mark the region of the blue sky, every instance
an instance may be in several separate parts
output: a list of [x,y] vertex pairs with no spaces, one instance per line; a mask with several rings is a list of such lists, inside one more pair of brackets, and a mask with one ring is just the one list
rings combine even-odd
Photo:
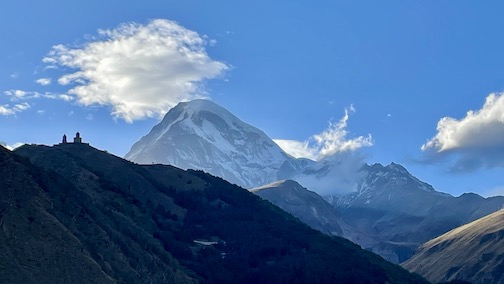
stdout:
[[[263,130],[272,138],[299,142],[315,155],[322,153],[324,145],[336,151],[357,151],[365,155],[367,162],[401,163],[419,178],[432,184],[436,189],[455,194],[471,191],[486,195],[504,193],[504,107],[504,99],[500,94],[504,89],[504,32],[501,21],[502,4],[498,1],[399,1],[166,1],[39,1],[5,0],[0,4],[0,140],[11,146],[18,142],[48,144],[58,143],[63,133],[71,135],[78,130],[95,147],[123,156],[133,144],[159,121],[160,115],[178,101],[205,96],[226,108],[243,120]],[[318,144],[314,142],[318,137],[324,141]],[[340,129],[342,118],[348,118]]]

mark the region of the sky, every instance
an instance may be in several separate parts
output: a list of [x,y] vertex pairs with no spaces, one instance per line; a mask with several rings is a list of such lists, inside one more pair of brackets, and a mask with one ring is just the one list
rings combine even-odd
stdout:
[[179,102],[207,97],[227,109],[244,121],[261,129],[290,153],[319,160],[334,155],[357,153],[369,163],[400,163],[417,177],[431,184],[438,190],[457,195],[466,192],[475,192],[486,196],[504,194],[504,116],[504,30],[500,19],[504,4],[499,1],[389,1],[226,1],[164,0],[122,1],[5,0],[0,3],[0,140],[11,148],[20,143],[57,144],[65,132],[70,138],[79,130],[85,142],[123,157],[135,142],[148,133],[169,109]]

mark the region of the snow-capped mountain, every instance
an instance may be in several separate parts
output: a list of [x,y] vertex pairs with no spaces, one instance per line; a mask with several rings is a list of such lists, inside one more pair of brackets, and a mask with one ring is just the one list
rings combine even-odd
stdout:
[[[361,170],[364,176],[357,184],[355,192],[342,196],[325,196],[326,200],[340,210],[345,222],[357,230],[371,237],[396,246],[391,251],[389,246],[384,252],[389,255],[395,253],[395,262],[402,262],[411,257],[419,245],[456,227],[501,209],[504,203],[504,197],[484,198],[476,194],[464,194],[458,197],[436,191],[432,186],[418,179],[412,175],[401,165],[393,163],[384,167],[382,164],[366,165]],[[370,249],[380,254],[378,247],[371,246]]]
[[277,175],[280,168],[285,161],[293,158],[286,153],[262,131],[242,121],[225,109],[208,100],[196,100],[180,103],[169,111],[161,122],[152,129],[149,134],[140,139],[124,157],[129,160],[141,164],[161,163],[168,164],[184,169],[199,169],[223,178],[231,182],[246,188],[251,188],[278,180]]
[[[390,203],[397,203],[394,207],[394,211],[409,213],[414,212],[420,215],[424,215],[429,208],[426,204],[430,205],[450,197],[450,195],[436,191],[432,186],[418,179],[412,175],[402,166],[396,163],[392,163],[386,166],[377,163],[372,165],[364,165],[361,170],[363,177],[357,182],[355,192],[341,196],[328,196],[327,198],[330,203],[339,208],[360,207],[364,207],[378,209],[390,208]],[[408,200],[408,202],[403,201]]]

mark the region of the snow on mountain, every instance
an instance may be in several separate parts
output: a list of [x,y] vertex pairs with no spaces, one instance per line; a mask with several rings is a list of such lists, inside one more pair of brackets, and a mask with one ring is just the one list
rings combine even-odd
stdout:
[[432,186],[418,179],[412,175],[401,165],[392,163],[386,166],[380,164],[366,165],[362,167],[363,178],[357,183],[355,192],[345,195],[339,195],[325,196],[326,200],[340,210],[345,222],[357,230],[371,237],[389,245],[382,249],[380,244],[366,247],[394,262],[402,262],[411,257],[419,245],[456,227],[496,211],[503,207],[504,197],[484,198],[475,194],[465,194],[459,197],[454,197],[448,194],[436,191]]
[[[422,215],[430,207],[425,205],[445,198],[452,196],[450,195],[436,191],[432,186],[418,179],[412,175],[402,166],[396,163],[392,163],[386,166],[377,163],[372,165],[364,165],[361,170],[363,177],[357,182],[355,191],[349,194],[341,196],[330,196],[327,198],[330,203],[339,208],[345,208],[362,206],[379,209],[384,208],[388,208],[392,202],[398,204],[394,207],[394,211],[415,212]],[[402,200],[408,200],[408,202],[399,202]]]
[[156,163],[169,164],[184,169],[199,169],[220,177],[246,188],[250,188],[278,180],[277,173],[284,162],[293,158],[285,152],[262,131],[242,121],[225,109],[208,100],[196,100],[180,103],[168,112],[162,121],[151,130],[149,134],[145,136],[135,143],[124,158],[140,164],[147,164]]

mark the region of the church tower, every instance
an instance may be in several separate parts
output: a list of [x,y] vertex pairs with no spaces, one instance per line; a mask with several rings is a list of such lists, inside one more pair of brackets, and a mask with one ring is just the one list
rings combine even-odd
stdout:
[[74,143],[82,143],[82,137],[81,139],[80,134],[81,133],[77,132],[75,137],[74,139]]

